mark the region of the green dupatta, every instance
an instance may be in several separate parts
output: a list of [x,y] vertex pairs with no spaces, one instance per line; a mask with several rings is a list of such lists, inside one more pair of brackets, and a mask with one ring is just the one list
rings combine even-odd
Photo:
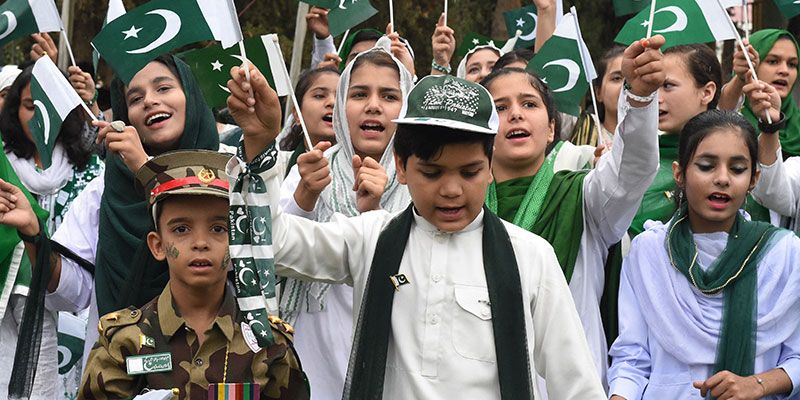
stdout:
[[[784,159],[793,156],[800,156],[800,113],[790,93],[788,97],[781,99],[781,110],[784,114],[787,123],[785,127],[779,131],[779,137]],[[764,60],[767,55],[781,35],[787,35],[792,41],[799,56],[800,54],[800,49],[797,42],[792,34],[788,31],[775,29],[765,29],[754,33],[750,37],[750,43],[758,53],[760,60]],[[741,113],[750,121],[753,126],[757,127],[758,123],[758,117],[754,114],[750,104],[749,99],[746,99]],[[798,73],[800,76],[800,67],[798,67]],[[796,79],[792,89],[796,83]]]
[[708,296],[724,293],[723,313],[715,364],[714,373],[727,370],[741,376],[753,375],[756,348],[757,312],[757,264],[772,246],[782,230],[764,222],[748,221],[737,211],[733,227],[729,233],[726,247],[717,259],[705,271],[697,265],[697,250],[687,216],[687,206],[685,202],[670,222],[665,245],[668,251],[672,265],[688,279],[689,283]]
[[[508,220],[509,213],[500,217],[544,238],[554,247],[559,262],[568,283],[572,275],[580,246],[580,238],[583,233],[583,183],[587,171],[561,171],[554,174],[553,167],[554,161],[563,142],[557,145],[546,158],[542,166],[533,178],[527,177],[531,182],[515,213],[513,220]],[[487,189],[486,205],[492,212],[497,213],[500,203],[509,200],[503,194],[510,193],[504,189],[515,183],[509,181],[498,184],[492,182]]]
[[[95,277],[96,296],[100,315],[131,305],[139,307],[161,293],[169,278],[167,262],[155,260],[149,250],[145,239],[147,234],[155,228],[145,200],[134,189],[135,176],[116,154],[109,152],[106,160],[105,187],[101,202]],[[186,96],[186,118],[184,131],[178,149],[204,149],[217,151],[219,147],[219,138],[212,112],[207,105],[198,84],[187,65],[178,58],[173,56],[183,90]],[[117,83],[112,85],[112,107],[115,118],[129,124],[123,84]]]

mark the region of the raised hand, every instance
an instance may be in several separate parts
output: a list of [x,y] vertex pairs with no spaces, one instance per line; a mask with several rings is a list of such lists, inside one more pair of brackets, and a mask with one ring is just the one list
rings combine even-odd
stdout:
[[357,206],[360,212],[375,210],[380,209],[380,200],[388,181],[385,169],[373,158],[367,157],[362,160],[357,154],[352,158],[352,165],[354,172],[354,185],[352,189],[357,192]]
[[316,204],[318,197],[331,181],[329,162],[324,156],[324,151],[331,147],[331,142],[323,141],[317,144],[312,150],[299,156],[297,160],[298,171],[301,177],[301,181],[296,188],[294,196],[296,202],[301,209],[308,211],[312,211]]
[[342,60],[338,54],[329,52],[325,56],[321,62],[317,66],[317,68],[321,68],[328,67],[338,68]]
[[[445,14],[442,13],[436,26],[435,32],[432,37],[433,61],[443,67],[447,67],[450,63],[456,47],[456,41],[453,29],[445,25]],[[433,69],[432,68],[431,75],[441,75],[443,72]]]
[[307,23],[308,29],[315,33],[317,39],[326,39],[330,34],[328,15],[329,10],[327,9],[316,6],[312,6],[305,18]]
[[[733,71],[742,82],[745,82],[747,73],[750,69],[745,56],[740,46],[737,46],[733,56]],[[756,50],[749,43],[747,39],[742,39],[754,68],[757,69],[759,64],[759,56]]]
[[[631,44],[624,52],[622,62],[622,72],[625,79],[631,87],[630,92],[635,95],[645,97],[659,89],[663,84],[665,80],[665,75],[663,61],[663,55],[660,49],[665,43],[664,36],[657,35],[647,39],[642,39]],[[642,106],[631,99],[629,100],[633,106]]]
[[[82,100],[87,103],[95,99],[96,90],[94,81],[90,74],[82,71],[79,67],[75,66],[68,67],[69,76],[69,80],[72,86],[76,91]],[[90,107],[93,113],[99,113],[99,108],[95,102],[93,102]]]
[[[245,143],[246,157],[248,161],[257,156],[264,148],[275,140],[281,130],[281,111],[280,104],[277,94],[269,85],[266,79],[254,65],[248,63],[250,70],[250,83],[246,78],[246,71],[237,65],[231,69],[232,79],[228,81],[227,86],[231,93],[227,100],[227,105],[238,126],[242,129]],[[250,95],[249,91],[252,87],[254,98]]]
[[31,58],[34,62],[39,60],[45,53],[51,58],[54,63],[56,64],[58,52],[57,47],[48,33],[36,33],[31,35],[35,42],[31,49],[30,54]]
[[772,85],[762,81],[756,82],[753,77],[752,71],[747,70],[744,75],[747,77],[746,83],[742,90],[749,99],[752,110],[755,115],[765,120],[766,113],[768,111],[773,122],[777,122],[780,118],[781,100],[780,95]]
[[39,227],[38,220],[27,198],[21,189],[1,179],[0,180],[0,224],[6,225],[17,229],[23,234],[30,236],[34,236],[39,233]]
[[97,145],[105,141],[106,148],[111,152],[118,154],[129,170],[135,174],[139,169],[143,165],[147,162],[149,157],[143,148],[141,140],[137,130],[132,126],[125,126],[121,133],[114,129],[109,122],[103,121],[95,121],[91,124],[96,127],[100,128],[96,141]]
[[414,60],[406,46],[400,39],[399,33],[393,31],[392,23],[387,25],[386,34],[391,40],[391,52],[406,68],[410,72],[412,76],[415,75]]

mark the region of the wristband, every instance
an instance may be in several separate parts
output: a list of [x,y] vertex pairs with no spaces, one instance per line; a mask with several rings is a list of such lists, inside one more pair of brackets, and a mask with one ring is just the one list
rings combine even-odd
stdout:
[[772,124],[766,123],[768,122],[762,121],[759,117],[758,124],[758,129],[763,133],[769,134],[773,134],[783,129],[786,125],[786,121],[784,113],[780,111],[780,117],[778,121],[774,121]]
[[432,61],[432,68],[437,71],[441,72],[445,74],[450,74],[452,70],[453,69],[449,66],[451,65],[443,66],[440,65],[434,61]]
[[39,231],[40,232],[35,235],[31,236],[23,234],[23,233],[18,230],[17,229],[17,233],[21,240],[25,242],[31,243],[35,243],[36,239],[43,230],[43,225],[41,220],[37,218],[37,222],[39,226]]
[[647,96],[639,96],[634,94],[630,91],[632,88],[628,82],[624,80],[623,85],[623,91],[624,95],[635,101],[643,103],[647,103],[652,101],[656,97],[657,91],[651,93]]
[[87,105],[91,107],[93,105],[94,105],[97,100],[99,91],[96,89],[93,97],[91,100],[86,102]]

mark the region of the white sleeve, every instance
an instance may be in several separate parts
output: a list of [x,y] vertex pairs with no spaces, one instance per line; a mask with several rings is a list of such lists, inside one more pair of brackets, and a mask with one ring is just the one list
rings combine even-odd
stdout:
[[311,211],[307,211],[301,208],[297,203],[294,196],[295,190],[300,183],[301,179],[297,165],[294,165],[291,169],[289,173],[284,179],[282,186],[281,184],[280,212],[300,216],[307,219],[316,220],[316,208]]
[[751,193],[752,197],[760,204],[785,216],[794,217],[797,210],[797,203],[800,198],[800,157],[791,157],[783,162],[781,149],[779,148],[776,153],[777,158],[776,162],[771,165],[764,165],[759,163],[760,174],[756,185]]
[[[75,199],[59,227],[51,238],[77,255],[94,264],[96,255],[98,235],[100,203],[104,189],[104,176],[102,175],[92,180]],[[46,294],[46,303],[48,308],[52,310],[76,312],[89,306],[94,282],[91,273],[65,257],[61,255],[61,272],[58,286],[55,292]]]
[[600,158],[595,167],[584,180],[583,213],[589,229],[598,230],[607,247],[619,241],[629,228],[645,192],[652,182],[658,170],[658,100],[657,96],[646,106],[639,108],[631,107],[627,100],[627,96],[620,94],[618,114],[619,121],[611,150]]
[[535,295],[531,299],[530,309],[534,334],[534,344],[533,355],[536,372],[545,379],[549,399],[596,399],[604,397],[603,387],[588,346],[583,328],[572,297],[552,247],[544,243],[539,247],[528,242],[525,249],[516,250],[522,246],[514,246],[520,268],[533,268],[541,272],[538,286],[531,289]]
[[648,341],[647,326],[638,303],[638,300],[630,281],[627,270],[638,266],[635,250],[625,259],[621,273],[618,303],[619,327],[619,335],[610,349],[609,354],[613,359],[612,364],[608,372],[609,396],[616,394],[627,399],[641,399],[645,388],[648,383],[651,370],[651,359]]
[[316,68],[318,64],[322,61],[327,53],[335,53],[336,49],[333,41],[333,37],[330,35],[324,39],[317,39],[316,34],[312,34],[313,39],[312,43],[312,55],[311,68]]

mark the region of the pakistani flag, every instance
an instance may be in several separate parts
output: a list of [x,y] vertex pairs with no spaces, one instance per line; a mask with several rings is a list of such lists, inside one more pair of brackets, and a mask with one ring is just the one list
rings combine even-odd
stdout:
[[[735,39],[735,35],[730,26],[728,14],[719,5],[716,0],[659,0],[656,5],[656,9],[653,19],[652,35],[661,34],[667,40],[663,48],[684,44],[704,43],[721,40]],[[649,23],[650,7],[647,7],[627,22],[614,40],[622,44],[628,45],[646,36]]]
[[537,74],[552,89],[558,111],[577,116],[580,115],[580,103],[589,88],[589,81],[594,78],[596,74],[581,37],[574,14],[568,13],[563,18],[556,28],[551,38],[546,42],[528,65],[528,69]]
[[[509,37],[515,37],[517,30],[522,32],[514,48],[522,48],[535,46],[534,45],[538,20],[537,13],[537,9],[535,5],[530,5],[508,11],[503,13]],[[557,22],[561,20],[563,13],[563,4],[562,0],[557,0],[556,10]]]
[[457,55],[461,57],[465,56],[470,51],[476,47],[480,46],[491,45],[496,46],[499,50],[507,41],[496,41],[486,36],[481,35],[477,33],[469,31],[465,36],[463,40],[461,45],[457,51]]
[[[615,15],[617,16],[621,16],[639,13],[643,9],[650,5],[651,1],[649,0],[613,0]],[[708,0],[711,1],[717,1],[715,0]]]
[[[107,14],[103,24],[103,28],[110,22],[117,18],[126,13],[126,10],[121,0],[109,0],[109,2]],[[93,49],[93,65],[96,74],[98,66],[100,55],[97,51]]]
[[332,36],[337,36],[352,28],[376,14],[377,10],[372,7],[368,0],[334,0],[331,5],[328,17],[330,32]]
[[82,104],[83,102],[75,90],[49,57],[41,57],[33,66],[30,89],[35,109],[34,115],[28,123],[42,163],[42,168],[46,169],[50,166],[53,148],[62,123],[71,111]]
[[0,47],[15,39],[35,33],[60,31],[62,28],[61,20],[57,9],[54,0],[7,0],[0,8]]
[[153,0],[132,10],[108,23],[92,41],[94,47],[111,66],[119,77],[127,84],[138,71],[158,56],[190,43],[207,40],[220,40],[223,47],[227,48],[242,40],[241,30],[232,0]]
[[787,19],[792,18],[800,14],[800,0],[775,0],[778,7]]
[[[212,107],[224,106],[230,93],[226,86],[230,76],[230,69],[234,66],[242,65],[242,58],[238,47],[232,47],[225,50],[220,44],[204,49],[191,50],[182,54],[200,85],[208,105]],[[248,60],[258,68],[266,77],[271,87],[276,90],[279,96],[284,96],[288,94],[289,85],[282,70],[280,55],[274,52],[273,40],[274,34],[247,39],[244,43]]]
[[67,312],[58,312],[57,336],[58,350],[58,369],[59,375],[65,375],[77,365],[78,366],[76,372],[80,373],[80,364],[83,354],[87,322],[81,318]]

